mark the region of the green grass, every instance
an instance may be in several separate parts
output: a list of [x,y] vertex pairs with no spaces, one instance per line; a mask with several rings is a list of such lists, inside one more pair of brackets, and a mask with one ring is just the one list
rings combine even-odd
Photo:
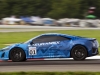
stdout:
[[0,73],[0,75],[100,75],[100,72],[7,72],[5,73]]
[[96,38],[99,42],[100,44],[100,33],[99,35],[100,31],[100,30],[62,30],[58,31],[41,31],[27,32],[14,32],[4,33],[0,33],[0,48],[1,48],[5,47],[4,43],[5,44],[18,43],[26,41],[30,39],[31,38],[44,33],[61,33],[74,35],[87,37]]

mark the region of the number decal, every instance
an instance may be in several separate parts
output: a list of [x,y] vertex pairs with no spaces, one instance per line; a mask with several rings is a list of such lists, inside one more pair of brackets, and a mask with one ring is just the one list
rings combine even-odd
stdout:
[[37,54],[36,49],[36,47],[29,47],[29,55],[36,55]]

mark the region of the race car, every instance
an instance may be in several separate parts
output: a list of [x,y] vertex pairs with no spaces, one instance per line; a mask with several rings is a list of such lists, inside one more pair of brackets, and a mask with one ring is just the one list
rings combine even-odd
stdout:
[[18,62],[25,61],[28,59],[41,59],[62,58],[73,58],[75,60],[85,60],[86,56],[87,57],[93,56],[98,54],[98,49],[99,45],[98,41],[94,38],[89,38],[77,36],[65,34],[57,33],[44,33],[46,34],[42,34],[35,37],[27,41],[26,42],[13,44],[4,48],[3,47],[0,51],[0,60],[10,60],[14,62]]

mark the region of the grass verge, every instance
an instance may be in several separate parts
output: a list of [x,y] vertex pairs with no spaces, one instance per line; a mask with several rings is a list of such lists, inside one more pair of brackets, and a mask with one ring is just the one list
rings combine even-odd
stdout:
[[0,75],[100,75],[100,72],[9,72],[7,73],[0,73]]
[[44,33],[61,33],[73,35],[81,36],[85,37],[96,38],[99,42],[100,44],[100,34],[99,36],[100,30],[63,30],[57,31],[59,30],[55,31],[40,31],[26,32],[11,32],[7,33],[9,32],[4,33],[0,33],[0,48],[2,48],[6,45],[3,44],[8,44],[17,43],[24,42],[30,39],[31,38]]

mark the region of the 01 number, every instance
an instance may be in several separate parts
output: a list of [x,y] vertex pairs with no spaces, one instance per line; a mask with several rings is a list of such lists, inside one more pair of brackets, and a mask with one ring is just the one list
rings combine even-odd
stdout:
[[36,47],[29,47],[29,55],[36,55],[37,54],[36,49]]

